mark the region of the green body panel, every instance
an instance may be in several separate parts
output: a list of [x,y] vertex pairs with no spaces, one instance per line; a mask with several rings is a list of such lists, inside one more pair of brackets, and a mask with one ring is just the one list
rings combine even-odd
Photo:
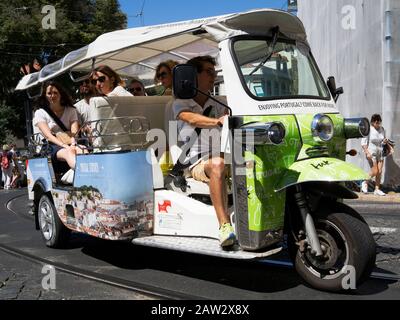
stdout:
[[332,139],[328,142],[317,142],[312,135],[311,126],[314,116],[315,115],[309,114],[299,115],[296,116],[299,126],[300,133],[302,138],[303,144],[297,160],[301,160],[310,158],[311,154],[307,152],[310,151],[314,148],[322,146],[327,148],[327,152],[317,152],[316,156],[328,156],[340,159],[345,160],[346,152],[346,139],[344,135],[344,119],[342,115],[338,114],[325,114],[330,117],[333,122],[334,126],[334,135]]
[[343,161],[339,159],[326,157],[327,158],[316,158],[295,162],[284,174],[280,182],[275,186],[275,190],[279,191],[291,185],[309,181],[343,182],[344,181],[354,181],[368,179],[369,175],[362,169],[352,164]]
[[302,182],[313,181],[352,181],[365,179],[369,176],[361,169],[351,164],[344,162],[346,154],[346,139],[344,135],[344,118],[339,114],[326,114],[332,119],[335,129],[333,138],[328,142],[319,142],[312,137],[311,126],[314,115],[309,113],[302,115],[248,116],[243,117],[244,123],[255,122],[280,122],[285,126],[286,132],[285,139],[281,145],[268,145],[256,146],[253,152],[248,150],[244,151],[244,155],[246,166],[246,174],[248,225],[250,231],[278,230],[283,227],[286,195],[285,187]]
[[279,116],[248,116],[244,117],[245,124],[252,121],[263,122],[280,122],[285,126],[286,134],[284,141],[281,145],[269,145],[257,146],[253,153],[245,150],[244,155],[246,163],[246,179],[248,199],[249,230],[254,231],[275,230],[283,228],[284,219],[286,191],[275,193],[275,185],[280,181],[282,176],[295,161],[297,155],[301,147],[301,141],[296,121],[294,115],[281,115]]

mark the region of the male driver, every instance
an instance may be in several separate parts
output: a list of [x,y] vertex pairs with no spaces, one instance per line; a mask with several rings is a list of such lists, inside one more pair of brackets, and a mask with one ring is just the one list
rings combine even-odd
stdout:
[[[179,138],[184,141],[193,136],[196,127],[203,129],[200,138],[200,143],[198,137],[190,149],[189,153],[185,161],[189,161],[193,164],[189,167],[190,172],[193,178],[197,180],[209,183],[210,194],[220,227],[219,231],[220,245],[223,247],[231,246],[235,241],[235,236],[233,228],[230,222],[227,205],[227,194],[225,176],[225,162],[219,151],[211,148],[208,139],[203,138],[203,134],[206,129],[221,129],[226,111],[222,105],[210,99],[205,95],[199,93],[192,99],[185,100],[177,99],[175,100],[172,107],[175,119],[178,119],[178,126]],[[216,76],[215,66],[217,62],[210,56],[198,56],[186,62],[195,67],[197,71],[198,89],[203,92],[208,93],[213,89]],[[214,117],[210,117],[202,114],[211,106]],[[194,162],[194,164],[192,159],[200,159]]]

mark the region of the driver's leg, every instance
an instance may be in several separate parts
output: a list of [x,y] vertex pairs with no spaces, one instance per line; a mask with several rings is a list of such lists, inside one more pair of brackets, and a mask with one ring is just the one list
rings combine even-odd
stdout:
[[224,159],[220,157],[214,157],[204,164],[204,170],[209,179],[210,179],[209,183],[211,200],[215,209],[220,226],[226,223],[231,223],[227,212],[227,205],[226,201],[227,197],[226,185],[225,176],[225,166]]
[[204,165],[204,172],[209,179],[210,194],[212,202],[216,212],[217,217],[220,227],[219,235],[220,241],[220,245],[223,247],[227,246],[231,246],[236,240],[233,227],[231,226],[227,206],[227,196],[225,164],[223,157],[214,157],[207,161]]

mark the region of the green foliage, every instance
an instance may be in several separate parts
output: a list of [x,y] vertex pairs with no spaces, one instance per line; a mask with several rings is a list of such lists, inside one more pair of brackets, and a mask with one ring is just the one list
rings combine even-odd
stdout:
[[[21,66],[31,63],[34,58],[49,55],[49,63],[59,59],[69,52],[84,46],[93,41],[103,33],[126,28],[127,19],[125,14],[121,12],[117,0],[17,0],[0,2],[0,127],[0,144],[6,141],[6,136],[11,134],[20,138],[25,135],[24,93],[13,92],[15,87],[22,76],[20,72]],[[41,12],[44,5],[53,5],[56,10],[56,29],[42,29],[42,19],[48,14]]]

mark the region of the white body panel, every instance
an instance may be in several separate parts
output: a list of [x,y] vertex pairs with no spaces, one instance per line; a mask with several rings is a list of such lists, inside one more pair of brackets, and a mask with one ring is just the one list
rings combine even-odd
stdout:
[[230,44],[230,40],[226,40],[219,43],[220,53],[220,58],[221,64],[224,74],[225,87],[228,105],[231,107],[233,115],[264,115],[287,114],[330,113],[337,113],[339,112],[333,100],[328,101],[317,99],[290,99],[263,101],[259,101],[254,99],[247,94],[244,89],[238,72],[237,72],[235,64],[229,48]]
[[159,235],[172,235],[206,237],[218,239],[218,232],[219,226],[214,208],[212,206],[204,204],[198,201],[175,192],[167,190],[159,190],[155,192],[154,221],[154,234]]

